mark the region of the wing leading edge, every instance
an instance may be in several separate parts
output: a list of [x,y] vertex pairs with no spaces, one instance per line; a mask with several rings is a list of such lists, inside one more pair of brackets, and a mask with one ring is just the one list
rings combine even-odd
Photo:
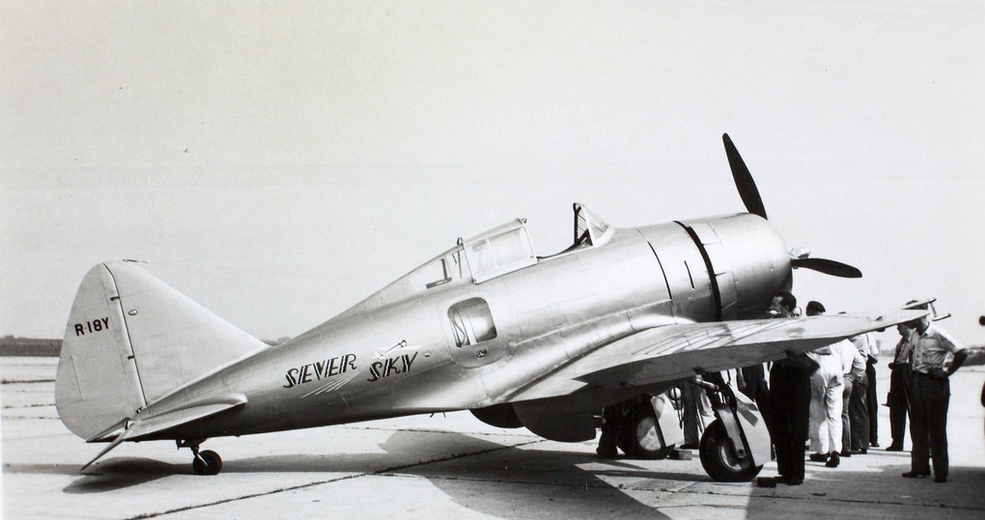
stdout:
[[703,372],[715,372],[783,358],[787,355],[810,351],[862,333],[883,329],[927,315],[927,311],[911,310],[897,310],[878,316],[854,314],[809,317],[805,318],[729,321],[701,323],[681,323],[656,327],[610,343],[569,364],[512,396],[511,402],[563,396],[592,386],[612,389],[648,385],[687,378]]

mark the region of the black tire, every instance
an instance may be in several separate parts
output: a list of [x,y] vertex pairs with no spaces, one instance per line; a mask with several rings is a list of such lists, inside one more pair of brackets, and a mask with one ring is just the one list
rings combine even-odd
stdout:
[[219,455],[215,452],[210,450],[199,452],[199,457],[196,457],[193,461],[193,468],[196,474],[201,475],[216,475],[221,471],[222,465],[222,461]]
[[702,465],[709,476],[716,481],[725,482],[742,482],[751,481],[761,470],[763,466],[754,466],[752,458],[748,453],[741,459],[736,456],[724,426],[720,420],[715,420],[706,429],[700,443],[699,452]]
[[619,437],[618,445],[629,458],[657,460],[666,458],[672,450],[674,446],[663,446],[659,431],[657,418],[652,410],[648,407],[637,410]]

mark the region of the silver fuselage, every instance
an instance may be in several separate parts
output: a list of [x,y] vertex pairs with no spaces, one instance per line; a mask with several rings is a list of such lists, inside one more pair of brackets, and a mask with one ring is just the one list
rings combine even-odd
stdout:
[[[419,413],[481,408],[510,401],[524,386],[606,344],[661,323],[734,320],[766,316],[772,295],[790,285],[791,263],[780,238],[766,220],[748,213],[615,231],[603,245],[575,248],[477,283],[461,254],[461,244],[338,316],[292,340],[221,369],[153,404],[158,411],[232,392],[246,396],[247,404],[226,414],[169,431],[160,438],[199,439],[329,425]],[[601,406],[627,397],[617,392],[586,389],[582,401],[586,408]],[[437,264],[446,272],[457,254],[458,272],[435,281],[427,278]]]

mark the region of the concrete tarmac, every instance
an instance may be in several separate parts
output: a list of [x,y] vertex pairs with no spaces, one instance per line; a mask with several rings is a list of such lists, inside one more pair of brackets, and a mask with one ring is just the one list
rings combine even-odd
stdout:
[[[806,482],[800,486],[756,487],[754,483],[716,483],[704,473],[696,452],[690,461],[599,460],[594,454],[595,442],[567,444],[543,440],[524,429],[506,430],[485,426],[467,412],[422,416],[272,434],[208,440],[202,447],[220,452],[225,464],[218,476],[196,476],[191,469],[191,453],[166,442],[125,443],[81,474],[79,468],[100,451],[103,445],[88,445],[65,429],[58,419],[54,405],[55,358],[4,358],[0,359],[2,416],[3,508],[4,518],[165,518],[169,519],[274,518],[566,519],[637,518],[705,519],[770,518],[798,519],[819,518],[985,518],[985,414],[979,400],[985,378],[985,367],[965,367],[952,378],[952,397],[949,415],[950,479],[941,485],[929,479],[904,479],[899,475],[909,469],[909,454],[876,448],[844,460],[836,470],[808,461]],[[880,407],[879,440],[883,448],[889,444],[888,408]],[[889,371],[882,362],[879,368],[879,401],[885,401]],[[768,463],[760,476],[775,475],[775,463]]]

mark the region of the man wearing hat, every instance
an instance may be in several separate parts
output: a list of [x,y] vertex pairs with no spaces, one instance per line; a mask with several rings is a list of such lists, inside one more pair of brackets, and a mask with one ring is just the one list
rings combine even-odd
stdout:
[[[949,463],[946,430],[947,412],[950,394],[949,377],[963,364],[968,352],[961,347],[944,331],[933,326],[926,316],[911,322],[914,329],[909,339],[913,347],[912,359],[911,434],[913,445],[911,453],[911,471],[902,474],[904,478],[930,476],[930,460],[933,459],[934,482],[942,483],[947,481]],[[954,357],[946,369],[945,362],[949,353]]]

